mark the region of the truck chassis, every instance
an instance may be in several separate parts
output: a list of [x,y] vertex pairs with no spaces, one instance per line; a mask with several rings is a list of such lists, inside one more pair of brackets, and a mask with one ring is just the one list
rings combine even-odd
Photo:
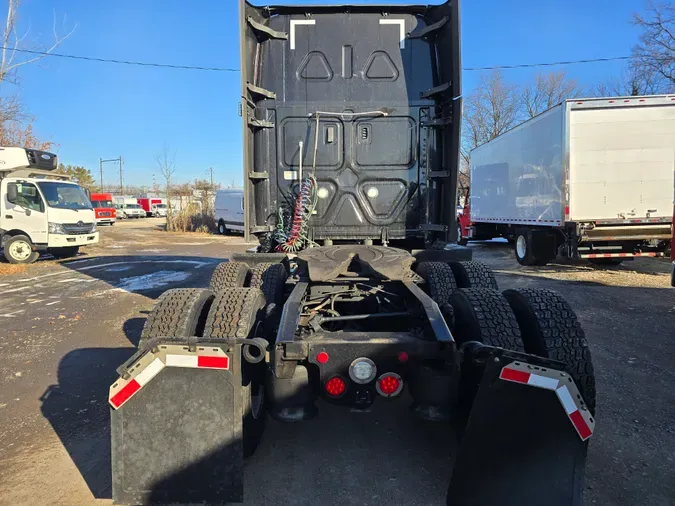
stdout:
[[[595,386],[590,355],[581,327],[566,302],[554,292],[543,290],[497,290],[493,274],[478,262],[419,262],[405,250],[354,245],[313,248],[290,258],[285,255],[241,255],[215,269],[210,288],[169,290],[158,300],[145,325],[138,352],[119,368],[120,379],[111,386],[113,497],[116,504],[215,503],[243,501],[243,458],[253,454],[262,436],[267,412],[277,421],[296,422],[318,416],[320,400],[366,411],[373,403],[412,397],[411,411],[427,421],[452,424],[462,440],[449,481],[447,504],[580,504],[587,441],[594,431]],[[531,468],[534,479],[507,479],[514,459]],[[556,454],[555,464],[543,471],[536,465]]]

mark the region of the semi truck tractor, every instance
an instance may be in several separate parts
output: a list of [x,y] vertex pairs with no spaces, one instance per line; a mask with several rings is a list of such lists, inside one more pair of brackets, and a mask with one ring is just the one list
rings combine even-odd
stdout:
[[[240,0],[240,16],[246,236],[259,240],[258,252],[235,255],[215,268],[208,287],[171,289],[160,296],[145,323],[136,353],[118,368],[119,377],[110,387],[113,502],[120,504],[220,504],[244,500],[244,458],[254,458],[269,416],[280,422],[301,423],[319,416],[327,402],[351,411],[368,410],[376,403],[399,403],[427,423],[447,424],[460,441],[448,479],[447,505],[581,505],[587,446],[595,427],[595,380],[587,339],[570,305],[557,293],[547,290],[500,290],[490,268],[470,259],[470,249],[456,245],[455,210],[461,117],[459,6],[456,0],[437,5],[255,6]],[[263,476],[247,484],[265,488]]]
[[599,264],[618,264],[625,260],[642,256],[663,257],[670,248],[673,221],[670,207],[675,163],[675,96],[644,96],[574,100],[568,100],[473,150],[470,161],[470,199],[458,221],[461,242],[505,237],[514,243],[516,260],[522,265],[545,265],[559,255],[572,258],[584,258]]
[[57,155],[43,151],[17,147],[0,147],[0,246],[3,250],[5,258],[11,263],[31,263],[38,259],[40,252],[47,252],[58,258],[74,257],[82,246],[96,244],[99,238],[94,211],[86,191],[66,175],[56,173]]

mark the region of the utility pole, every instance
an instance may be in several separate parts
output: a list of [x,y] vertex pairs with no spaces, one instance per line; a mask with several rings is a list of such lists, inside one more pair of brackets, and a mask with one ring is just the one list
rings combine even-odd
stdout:
[[100,158],[100,169],[101,187],[101,191],[103,191],[103,164],[110,162],[119,162],[120,178],[120,193],[124,192],[123,191],[122,180],[122,157],[114,159],[104,159]]
[[214,186],[213,175],[213,169],[211,166],[208,170],[208,171],[210,174],[210,186],[212,190]]

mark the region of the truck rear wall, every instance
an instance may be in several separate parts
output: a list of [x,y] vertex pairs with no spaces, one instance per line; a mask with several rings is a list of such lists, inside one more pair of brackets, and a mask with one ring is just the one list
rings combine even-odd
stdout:
[[639,98],[620,100],[620,105],[609,104],[608,100],[583,101],[579,104],[569,102],[569,162],[570,166],[569,187],[570,200],[569,205],[570,221],[585,221],[639,218],[671,217],[673,177],[675,169],[675,100],[645,97],[641,103]]
[[402,238],[412,234],[455,233],[447,223],[455,204],[461,106],[459,36],[459,11],[456,0],[438,6],[406,5],[272,6],[268,8],[257,7],[241,0],[243,121],[244,125],[244,170],[247,236],[264,234],[274,227],[279,206],[292,207],[302,161],[303,175],[314,174],[319,182],[319,201],[310,225],[313,239]]
[[471,219],[475,222],[531,224],[557,226],[562,223],[564,210],[563,195],[563,106],[557,106],[550,110],[496,138],[472,151],[470,168],[471,184],[470,193]]

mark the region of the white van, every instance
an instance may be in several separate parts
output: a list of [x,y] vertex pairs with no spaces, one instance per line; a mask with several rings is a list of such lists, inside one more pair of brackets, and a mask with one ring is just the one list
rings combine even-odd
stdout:
[[230,230],[239,231],[244,232],[244,195],[243,190],[220,190],[216,192],[215,203],[215,217],[218,227],[219,233],[225,234]]

